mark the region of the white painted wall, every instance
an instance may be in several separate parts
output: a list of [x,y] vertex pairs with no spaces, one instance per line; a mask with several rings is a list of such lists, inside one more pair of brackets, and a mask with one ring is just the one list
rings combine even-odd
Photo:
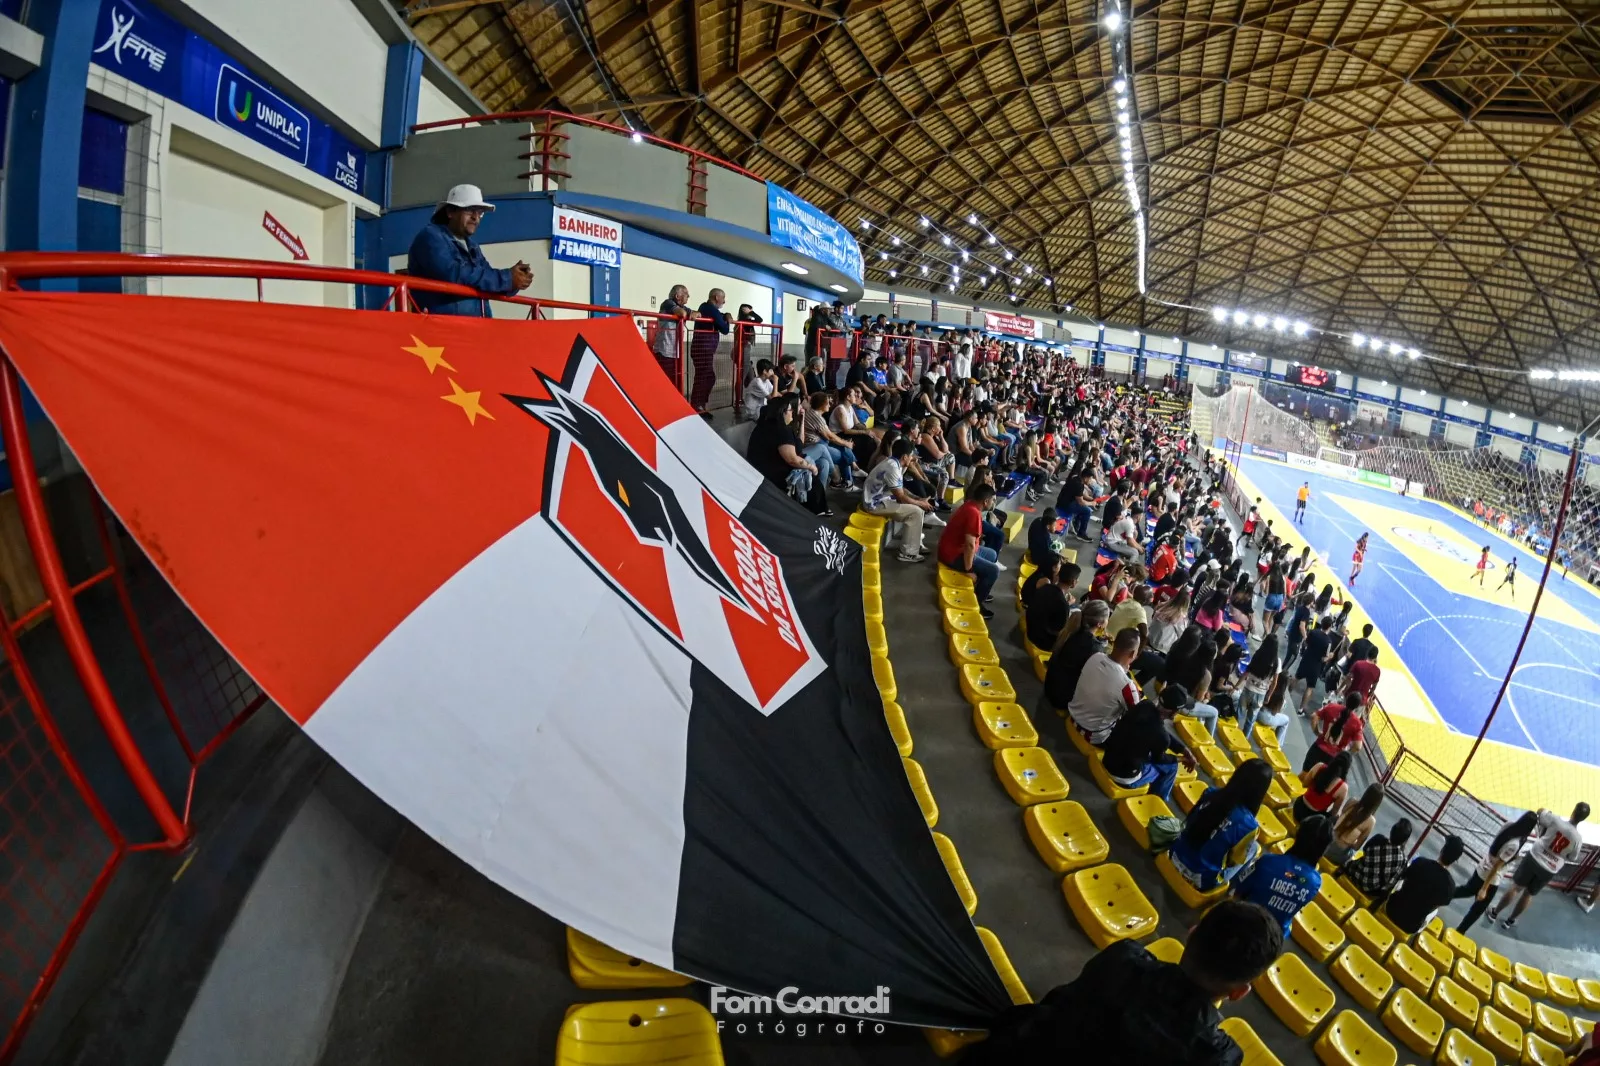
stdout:
[[1336,388],[1340,390],[1350,390],[1352,381],[1352,375],[1342,371],[1335,371],[1336,384]]
[[1106,343],[1118,344],[1134,348],[1138,348],[1140,341],[1140,336],[1138,332],[1129,330],[1107,327],[1105,334]]
[[1447,422],[1445,429],[1445,438],[1447,442],[1469,448],[1474,447],[1476,443],[1477,430],[1472,427]]
[[1569,457],[1547,448],[1536,448],[1538,466],[1541,471],[1561,472],[1565,471],[1569,461]]
[[1490,413],[1490,424],[1492,428],[1508,429],[1518,432],[1526,433],[1530,431],[1531,423],[1526,419],[1499,411],[1495,411]]
[[1400,397],[1401,402],[1430,408],[1437,409],[1440,397],[1428,393],[1424,390],[1417,390],[1409,388],[1402,388]]
[[1497,452],[1514,460],[1520,460],[1523,445],[1517,441],[1496,435],[1491,437],[1491,447]]
[[1409,412],[1402,412],[1401,426],[1407,432],[1425,436],[1429,434],[1432,422],[1432,418],[1426,415]]
[[432,84],[425,75],[421,81],[418,103],[417,124],[422,124],[464,117],[469,114],[454,102],[447,94]]
[[1269,360],[1270,372],[1274,375],[1280,377],[1284,376],[1287,372],[1289,365],[1289,361],[1273,358]]
[[1223,353],[1219,347],[1213,345],[1193,343],[1189,345],[1187,356],[1191,363],[1198,362],[1204,362],[1216,364],[1221,364]]
[[1067,321],[1067,328],[1072,338],[1085,340],[1097,341],[1099,337],[1099,330],[1095,324],[1072,321]]
[[1357,387],[1357,395],[1369,397],[1384,401],[1392,401],[1396,395],[1397,389],[1393,384],[1385,385],[1376,380],[1361,378]]
[[[632,310],[654,310],[676,283],[689,287],[691,307],[698,307],[712,288],[723,288],[727,298],[724,310],[732,315],[740,303],[749,303],[767,320],[773,294],[772,289],[755,283],[624,252],[622,259],[620,289],[622,307]],[[810,313],[794,311],[796,296],[786,296],[784,312],[786,334],[793,330],[798,341],[799,327]],[[586,279],[583,302],[587,302],[588,289]]]
[[1558,444],[1570,446],[1576,437],[1576,432],[1562,427],[1540,424],[1536,437],[1540,441],[1546,441]]
[[1452,414],[1481,423],[1486,415],[1486,409],[1482,406],[1459,400],[1450,400],[1447,409]]
[[1105,368],[1108,373],[1126,374],[1131,372],[1132,356],[1122,352],[1106,351],[1105,356]]
[[1357,401],[1357,418],[1364,422],[1375,422],[1382,426],[1387,418],[1388,408],[1381,404],[1364,401]]
[[1188,372],[1189,380],[1195,387],[1204,388],[1209,388],[1215,385],[1217,372],[1213,367],[1201,365],[1191,365]]
[[1157,380],[1173,372],[1174,365],[1173,361],[1151,357],[1147,359],[1146,378],[1153,380]]
[[1163,352],[1176,355],[1181,353],[1182,347],[1181,342],[1174,337],[1165,335],[1157,335],[1145,334],[1144,345],[1147,350]]

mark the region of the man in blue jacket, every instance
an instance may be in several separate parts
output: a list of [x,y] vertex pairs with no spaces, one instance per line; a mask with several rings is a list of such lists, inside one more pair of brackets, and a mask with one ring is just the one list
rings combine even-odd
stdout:
[[[494,205],[486,203],[478,186],[458,184],[438,205],[428,225],[417,234],[409,250],[408,273],[412,276],[465,285],[487,294],[508,295],[525,290],[532,282],[531,268],[520,260],[509,270],[497,270],[491,266],[473,237],[485,212],[495,211]],[[491,317],[486,300],[416,290],[413,295],[417,304],[429,313],[481,317]]]

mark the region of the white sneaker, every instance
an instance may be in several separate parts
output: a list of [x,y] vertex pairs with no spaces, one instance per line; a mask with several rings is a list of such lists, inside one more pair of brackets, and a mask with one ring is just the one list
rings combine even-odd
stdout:
[[928,526],[936,527],[942,527],[946,525],[945,520],[936,514],[930,512],[924,515],[924,524]]
[[998,571],[1005,571],[1009,568],[1005,564],[998,562],[995,563]]
[[862,492],[862,486],[851,481],[846,483],[842,488],[842,491],[847,494]]
[[910,553],[902,551],[897,554],[899,561],[907,563],[915,563],[923,561],[926,557],[926,554],[922,552]]

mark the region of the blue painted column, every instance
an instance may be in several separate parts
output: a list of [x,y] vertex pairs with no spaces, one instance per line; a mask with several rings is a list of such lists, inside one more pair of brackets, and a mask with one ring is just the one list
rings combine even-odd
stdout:
[[1189,378],[1188,357],[1187,352],[1188,342],[1180,339],[1180,348],[1177,354],[1175,374],[1176,380],[1179,384],[1187,383]]
[[589,303],[596,306],[620,307],[620,269],[598,264],[590,264],[591,288]]
[[1140,332],[1138,349],[1133,355],[1131,372],[1133,381],[1141,381],[1145,376],[1148,360],[1146,347],[1148,338],[1147,334]]
[[[421,48],[413,40],[390,45],[387,53],[379,150],[366,155],[366,186],[368,198],[387,208],[390,202],[390,170],[393,151],[403,147],[412,126],[416,124],[424,58]],[[388,258],[383,251],[380,227],[376,219],[356,219],[355,266],[359,269],[388,271]],[[383,289],[363,286],[358,293],[358,306],[368,309],[380,308],[389,295]]]
[[[9,250],[78,250],[78,194],[81,144],[86,98],[86,81],[100,5],[82,0],[33,0],[26,24],[45,38],[40,67],[15,84],[6,179],[6,237]],[[77,279],[47,279],[39,288],[63,291],[77,290]]]
[[1229,357],[1231,353],[1230,349],[1222,348],[1223,357],[1217,379],[1219,387],[1225,389],[1231,386],[1231,374],[1229,370],[1230,362]]

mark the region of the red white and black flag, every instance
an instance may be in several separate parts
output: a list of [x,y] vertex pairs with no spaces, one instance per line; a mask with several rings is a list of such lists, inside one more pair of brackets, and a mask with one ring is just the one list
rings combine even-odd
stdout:
[[932,844],[888,731],[866,653],[858,553],[763,480],[697,417],[662,375],[629,319],[513,322],[159,297],[8,292],[0,296],[0,341],[105,499],[190,608],[280,707],[371,789],[456,854],[527,901],[624,952],[714,983],[758,994],[868,995],[887,985],[895,1021],[976,1025],[1010,1004]]

